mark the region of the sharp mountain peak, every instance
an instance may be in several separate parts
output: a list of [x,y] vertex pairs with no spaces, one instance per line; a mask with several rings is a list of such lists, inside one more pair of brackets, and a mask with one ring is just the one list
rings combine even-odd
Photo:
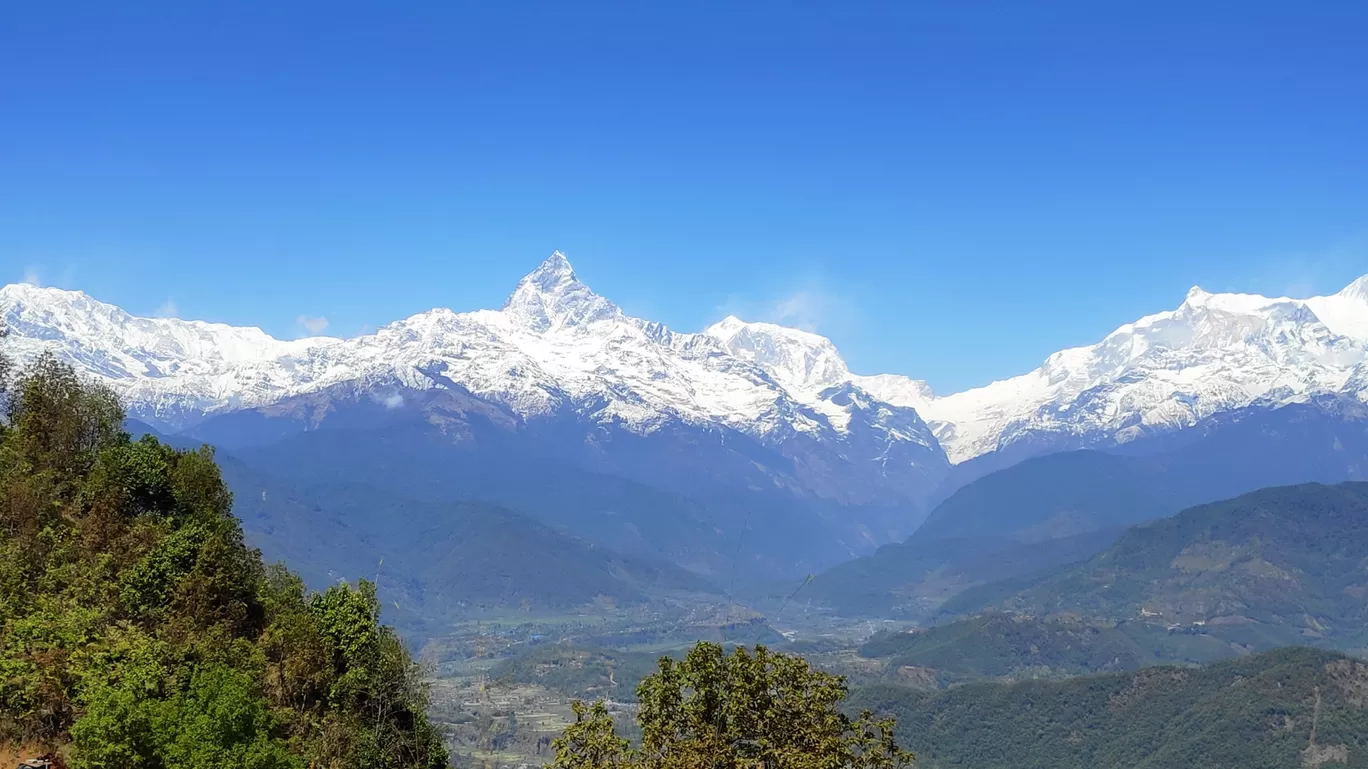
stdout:
[[595,321],[621,317],[621,310],[613,303],[599,295],[579,280],[566,256],[557,249],[534,270],[522,278],[503,306],[503,311],[523,322],[531,329],[541,333],[583,326]]

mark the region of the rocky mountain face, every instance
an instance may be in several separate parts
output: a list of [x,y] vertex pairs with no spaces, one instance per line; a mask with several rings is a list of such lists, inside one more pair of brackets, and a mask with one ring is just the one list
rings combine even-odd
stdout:
[[18,284],[0,288],[0,315],[9,333],[5,346],[21,362],[49,350],[116,389],[136,417],[163,432],[191,434],[237,451],[267,447],[298,435],[329,429],[384,431],[421,429],[474,456],[538,457],[540,465],[616,478],[693,499],[749,499],[733,516],[802,508],[817,522],[834,551],[813,557],[819,561],[901,538],[919,523],[927,502],[995,467],[1058,450],[1119,446],[1204,425],[1224,415],[1332,397],[1362,403],[1368,393],[1368,276],[1335,295],[1302,300],[1191,291],[1181,307],[1124,325],[1096,345],[1057,352],[1034,372],[964,392],[939,397],[923,382],[902,376],[853,374],[829,339],[807,332],[729,317],[698,333],[683,333],[627,314],[582,283],[559,251],[519,282],[502,309],[460,313],[435,308],[358,337],[278,340],[257,329],[170,318],[140,318],[78,292]]

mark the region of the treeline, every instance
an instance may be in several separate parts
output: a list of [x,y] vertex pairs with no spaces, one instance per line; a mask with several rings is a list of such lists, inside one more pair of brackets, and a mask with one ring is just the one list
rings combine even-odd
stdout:
[[48,356],[13,377],[7,363],[0,362],[5,417],[0,427],[0,741],[54,751],[76,769],[277,769],[287,767],[444,767],[449,763],[440,736],[425,715],[427,694],[420,671],[392,630],[379,622],[380,607],[372,584],[337,585],[315,594],[284,567],[267,567],[246,543],[211,450],[177,451],[149,437],[134,442],[123,430],[124,412],[109,389],[80,379],[71,368]]
[[1174,769],[1178,767],[1238,767],[1242,769],[1281,769],[1300,766],[1368,768],[1368,664],[1339,654],[1303,648],[1289,648],[1201,667],[1152,667],[1137,671],[1077,677],[1066,680],[968,684],[937,692],[883,684],[855,690],[845,707],[897,716],[897,738],[917,753],[920,769],[1095,769],[1099,767],[1131,767],[1135,769]]

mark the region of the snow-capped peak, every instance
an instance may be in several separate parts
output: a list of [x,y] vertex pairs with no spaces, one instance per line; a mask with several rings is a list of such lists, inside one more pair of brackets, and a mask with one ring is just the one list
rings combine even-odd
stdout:
[[1279,405],[1303,400],[1318,394],[1344,392],[1354,372],[1368,360],[1368,302],[1364,298],[1368,275],[1334,295],[1302,299],[1231,293],[1212,293],[1193,286],[1178,309],[1153,314],[1122,326],[1095,345],[1059,351],[1030,373],[916,405],[920,413],[935,429],[952,461],[962,461],[1039,434],[1066,435],[1083,445],[1128,440],[1146,432],[1186,427],[1221,411],[1258,404]]
[[801,391],[829,388],[842,383],[854,384],[875,398],[891,405],[919,410],[936,396],[926,382],[895,374],[858,375],[851,372],[835,346],[829,339],[814,333],[764,322],[747,322],[731,315],[705,329],[704,334],[717,340],[732,354],[756,364],[781,383]]
[[[1190,289],[1178,311],[1207,309],[1236,314],[1257,314],[1264,308],[1277,304],[1282,304],[1297,301],[1284,298],[1271,298],[1255,294],[1227,293],[1212,293],[1195,286]],[[1171,313],[1160,313],[1141,320],[1142,323],[1152,318],[1166,317]]]
[[850,373],[835,346],[829,339],[813,333],[762,322],[744,322],[732,314],[706,329],[704,333],[720,342],[731,354],[756,364],[787,386],[805,389],[823,389],[848,380]]
[[1368,302],[1368,275],[1364,275],[1351,283],[1334,296],[1346,299],[1356,299],[1364,302]]
[[174,318],[140,318],[114,305],[101,302],[78,290],[67,290],[22,283],[0,287],[0,307],[6,328],[13,333],[13,343],[23,348],[31,340],[40,339],[62,347],[67,355],[77,354],[99,357],[101,373],[123,372],[135,376],[173,368],[196,367],[258,363],[341,341],[327,336],[296,340],[277,340],[257,328]]
[[505,303],[503,311],[526,324],[531,329],[539,333],[584,325],[595,321],[621,317],[622,313],[616,305],[595,293],[578,279],[567,258],[559,251],[555,251],[541,265],[523,278]]
[[1323,297],[1312,297],[1304,302],[1330,329],[1336,333],[1368,343],[1368,274],[1357,279],[1335,294]]

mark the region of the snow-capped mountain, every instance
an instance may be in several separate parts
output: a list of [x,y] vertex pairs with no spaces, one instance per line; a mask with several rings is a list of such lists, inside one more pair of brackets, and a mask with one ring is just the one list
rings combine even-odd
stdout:
[[929,422],[953,463],[1047,436],[1055,447],[1081,447],[1123,443],[1145,435],[1192,426],[1218,413],[1249,407],[1270,407],[1305,402],[1319,395],[1340,394],[1368,400],[1368,282],[1366,275],[1334,295],[1302,299],[1274,298],[1245,294],[1213,294],[1194,287],[1177,309],[1150,315],[1122,326],[1095,345],[1058,351],[1034,372],[939,398],[917,382],[891,377],[858,379],[866,391],[888,402],[913,408]]
[[[822,346],[829,372],[807,375],[770,365],[739,346],[740,334],[724,339],[725,322],[702,334],[677,333],[659,324],[633,318],[580,282],[565,257],[558,251],[518,283],[502,309],[459,313],[439,308],[387,325],[373,334],[344,340],[322,337],[281,342],[256,329],[173,319],[137,318],[79,292],[15,284],[0,289],[0,304],[12,354],[23,361],[48,349],[108,383],[125,400],[134,416],[168,432],[190,427],[213,415],[269,406],[310,394],[365,391],[400,403],[405,391],[457,390],[501,407],[525,423],[570,415],[588,425],[605,425],[643,436],[674,425],[740,432],[805,467],[807,490],[838,499],[829,482],[812,478],[840,464],[857,464],[855,474],[889,478],[893,498],[906,500],[937,479],[948,464],[932,433],[912,409],[879,402],[842,375],[844,365],[829,341],[806,334],[801,343]],[[813,451],[831,455],[814,461]]]
[[8,348],[21,360],[48,349],[111,384],[138,417],[166,430],[182,429],[215,414],[264,406],[341,387],[378,393],[457,388],[526,420],[565,414],[646,436],[668,424],[736,431],[771,447],[793,447],[795,441],[828,447],[845,462],[874,463],[888,473],[890,456],[935,476],[936,468],[1046,436],[1057,446],[1103,445],[1191,425],[1231,409],[1299,402],[1321,394],[1368,395],[1368,275],[1333,296],[1295,299],[1191,291],[1180,307],[1124,325],[1095,345],[1056,352],[1033,372],[960,393],[938,396],[923,382],[897,375],[854,375],[829,339],[806,332],[728,317],[700,333],[682,333],[630,316],[579,281],[559,251],[520,281],[502,309],[460,313],[436,308],[353,339],[277,340],[257,329],[174,319],[137,318],[82,293],[20,284],[0,288],[0,312],[10,333]]

